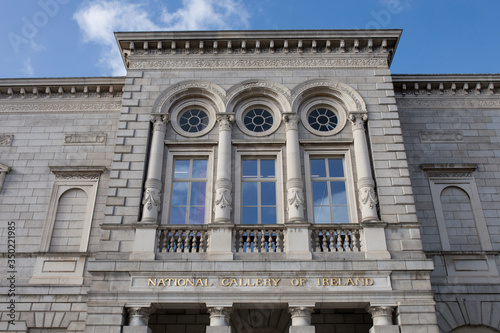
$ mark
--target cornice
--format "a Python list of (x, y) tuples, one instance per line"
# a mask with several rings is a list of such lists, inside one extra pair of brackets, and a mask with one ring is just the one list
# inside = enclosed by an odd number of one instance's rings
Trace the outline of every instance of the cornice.
[(226, 69), (237, 68), (241, 69), (260, 68), (316, 68), (389, 67), (402, 30), (285, 30), (283, 31), (205, 31), (183, 32), (119, 32), (115, 34), (126, 68), (136, 69), (177, 68), (201, 68)]
[(484, 98), (473, 97), (465, 98), (461, 98), (461, 96), (445, 96), (447, 97), (435, 98), (428, 98), (422, 97), (418, 98), (406, 97), (396, 97), (396, 103), (399, 109), (411, 109), (415, 108), (418, 109), (422, 108), (429, 109), (452, 109), (475, 108), (491, 108), (495, 109), (500, 108), (500, 99), (496, 98), (489, 98), (485, 96)]
[(114, 78), (106, 77), (101, 78), (41, 78), (19, 79), (0, 79), (0, 101), (7, 101), (14, 100), (18, 101), (39, 99), (47, 99), (51, 100), (60, 99), (67, 99), (106, 98), (108, 99), (121, 98), (125, 81), (125, 77), (118, 77)]

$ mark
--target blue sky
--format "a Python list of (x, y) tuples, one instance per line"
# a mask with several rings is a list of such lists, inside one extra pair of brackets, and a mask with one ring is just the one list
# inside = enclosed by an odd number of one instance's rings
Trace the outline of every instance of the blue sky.
[(404, 29), (391, 69), (393, 73), (401, 74), (470, 73), (500, 73), (500, 44), (499, 27), (500, 1), (494, 0), (294, 0), (84, 0), (1, 0), (0, 21), (0, 78), (53, 77), (78, 77), (124, 75), (125, 71), (112, 31), (154, 30), (204, 30), (249, 29), (253, 30), (276, 29)]

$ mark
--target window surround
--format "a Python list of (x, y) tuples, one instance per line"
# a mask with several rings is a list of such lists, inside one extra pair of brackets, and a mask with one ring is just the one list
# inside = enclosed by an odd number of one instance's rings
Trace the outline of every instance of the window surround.
[[(162, 209), (161, 225), (170, 225), (170, 218), (174, 171), (174, 162), (176, 158), (194, 159), (201, 158), (207, 158), (207, 178), (205, 208), (205, 213), (204, 224), (210, 223), (212, 215), (212, 197), (214, 178), (214, 165), (213, 167), (214, 160), (213, 156), (214, 152), (214, 148), (200, 148), (176, 147), (169, 147), (167, 155), (166, 169), (167, 171), (164, 176), (164, 197)], [(181, 226), (184, 224), (174, 224)]]
[[(279, 127), (281, 123), (281, 112), (278, 106), (274, 103), (270, 101), (263, 99), (256, 100), (252, 98), (245, 101), (238, 106), (235, 115), (237, 125), (240, 130), (247, 135), (252, 136), (261, 137), (270, 135), (274, 133)], [(245, 114), (253, 109), (257, 109), (259, 108), (264, 109), (270, 112), (273, 116), (273, 123), (270, 129), (266, 131), (260, 132), (254, 132), (246, 128), (244, 122), (244, 118)]]
[[(217, 111), (214, 106), (209, 102), (199, 98), (193, 98), (182, 101), (175, 105), (175, 106), (171, 112), (171, 121), (172, 127), (176, 133), (185, 137), (192, 137), (190, 138), (199, 137), (205, 135), (210, 132), (213, 128), (215, 124), (216, 120), (216, 113)], [(202, 130), (198, 132), (187, 132), (180, 127), (179, 120), (181, 115), (185, 112), (192, 109), (199, 109), (207, 113), (209, 118), (208, 125)]]
[[(307, 212), (307, 221), (314, 224), (314, 207), (312, 195), (312, 186), (310, 162), (312, 158), (341, 158), (344, 163), (344, 175), (346, 187), (346, 192), (348, 207), (349, 223), (356, 223), (358, 219), (355, 191), (352, 170), (352, 164), (350, 156), (350, 151), (348, 148), (344, 149), (317, 148), (313, 150), (308, 149), (304, 151), (304, 165), (306, 181), (306, 190)], [(333, 225), (336, 223), (323, 223), (318, 225)]]
[[(346, 124), (347, 120), (346, 113), (344, 109), (340, 103), (331, 98), (323, 97), (318, 97), (314, 98), (311, 98), (301, 105), (299, 112), (300, 112), (301, 121), (304, 127), (310, 132), (316, 135), (321, 136), (331, 136), (337, 134), (343, 130)], [(332, 110), (337, 116), (338, 122), (336, 127), (331, 131), (320, 131), (315, 129), (309, 124), (308, 117), (310, 112), (318, 108), (326, 108)]]
[(284, 197), (283, 166), (282, 155), (283, 157), (283, 148), (267, 148), (269, 149), (252, 147), (237, 147), (234, 166), (235, 168), (235, 200), (239, 203), (235, 205), (234, 223), (237, 225), (243, 225), (241, 216), (242, 212), (242, 180), (241, 182), (242, 174), (242, 160), (248, 158), (263, 159), (270, 158), (274, 158), (276, 162), (275, 166), (276, 180), (276, 216), (277, 224), (284, 224)]

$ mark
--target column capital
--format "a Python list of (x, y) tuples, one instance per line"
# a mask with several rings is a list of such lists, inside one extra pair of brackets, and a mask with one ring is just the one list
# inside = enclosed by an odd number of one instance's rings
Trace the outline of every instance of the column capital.
[(355, 130), (360, 129), (364, 130), (364, 124), (367, 120), (368, 119), (368, 115), (365, 113), (350, 113), (348, 117), (348, 118), (352, 125), (352, 129)]
[(159, 130), (165, 132), (166, 130), (166, 125), (169, 121), (170, 119), (170, 115), (168, 114), (154, 114), (150, 115), (150, 120), (153, 124), (153, 129), (154, 131)]
[(218, 113), (216, 117), (217, 122), (218, 120), (219, 126), (219, 130), (222, 131), (229, 131), (232, 129), (232, 125), (235, 120), (234, 114), (232, 113)]
[(149, 316), (154, 312), (154, 308), (150, 307), (129, 307), (127, 311), (128, 311), (129, 317), (129, 325), (127, 326), (148, 326)]
[(207, 309), (210, 316), (210, 326), (229, 326), (229, 318), (232, 311), (232, 308), (228, 307), (210, 307)]
[(382, 326), (393, 325), (392, 320), (392, 316), (394, 309), (394, 307), (390, 306), (371, 306), (366, 310), (372, 315), (373, 323), (374, 326)]
[(300, 118), (297, 114), (293, 113), (286, 113), (284, 114), (283, 115), (283, 120), (285, 123), (285, 125), (286, 131), (291, 130), (298, 130), (298, 123), (300, 122)]
[(311, 321), (312, 313), (315, 309), (312, 307), (291, 307), (290, 306), (289, 311), (291, 315), (292, 322), (292, 326), (311, 326)]

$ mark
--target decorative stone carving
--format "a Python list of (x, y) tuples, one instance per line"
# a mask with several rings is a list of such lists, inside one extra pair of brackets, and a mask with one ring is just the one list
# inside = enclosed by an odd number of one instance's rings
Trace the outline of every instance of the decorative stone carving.
[(298, 188), (293, 188), (288, 191), (288, 203), (289, 207), (286, 207), (288, 211), (291, 205), (292, 206), (296, 208), (294, 209), (300, 209), (298, 208), (304, 205), (304, 201), (302, 191), (302, 189)]
[(393, 325), (392, 320), (392, 314), (394, 310), (393, 307), (387, 306), (371, 306), (368, 308), (368, 312), (372, 315), (373, 323), (374, 326), (382, 326)]
[(63, 180), (94, 180), (99, 178), (100, 174), (98, 173), (58, 173), (55, 175), (56, 179)]
[(162, 131), (164, 134), (166, 131), (166, 125), (170, 119), (169, 114), (163, 114), (159, 115), (152, 115), (150, 116), (150, 120), (153, 124), (153, 131)]
[(477, 169), (478, 164), (423, 164), (419, 167), (426, 172), (429, 177), (452, 178), (465, 178), (472, 177), (472, 173)]
[(420, 141), (423, 142), (444, 142), (463, 141), (463, 133), (460, 131), (451, 131), (433, 130), (435, 131), (428, 130), (430, 131), (425, 131), (419, 132)]
[(128, 310), (129, 318), (129, 322), (128, 326), (134, 326), (132, 327), (143, 326), (148, 326), (149, 317), (154, 311), (155, 310), (149, 307), (129, 307)]
[(107, 135), (104, 133), (78, 133), (74, 134), (65, 134), (64, 140), (64, 144), (104, 144), (106, 141)]
[(156, 209), (158, 213), (161, 209), (160, 204), (160, 193), (158, 189), (153, 189), (149, 188), (151, 189), (146, 189), (142, 203), (146, 208), (146, 209), (151, 210), (151, 209), (156, 208)]
[(209, 60), (205, 59), (187, 60), (141, 60), (131, 59), (130, 66), (131, 69), (199, 69), (203, 68), (220, 69), (237, 69), (270, 68), (329, 68), (387, 68), (388, 64), (387, 59), (373, 58), (362, 58), (358, 59), (348, 58), (344, 59), (306, 58), (298, 58), (294, 59), (223, 59)]
[(368, 205), (372, 210), (378, 202), (378, 200), (374, 190), (372, 187), (365, 187), (359, 190), (359, 202), (361, 206)]
[(358, 129), (361, 130), (365, 131), (365, 127), (364, 123), (367, 121), (368, 117), (366, 114), (350, 114), (348, 118), (352, 125), (352, 127), (353, 131)]
[(231, 311), (232, 313), (232, 308), (226, 307), (209, 307), (208, 310), (210, 317), (210, 326), (229, 326), (229, 321)]
[[(217, 188), (216, 193), (215, 206), (219, 207), (221, 209), (228, 209), (231, 213), (232, 211), (232, 207), (231, 190), (227, 188)], [(214, 212), (216, 211), (216, 207), (214, 207)]]
[(233, 114), (218, 114), (217, 116), (217, 120), (219, 124), (219, 131), (231, 131), (233, 122), (234, 122), (235, 118)]
[(296, 114), (286, 114), (284, 115), (283, 116), (283, 120), (285, 124), (286, 127), (286, 131), (290, 130), (294, 130), (298, 131), (298, 125), (300, 121), (300, 117)]
[(10, 172), (11, 168), (1, 163), (0, 164), (0, 193), (3, 187), (3, 184), (5, 180), (6, 176), (6, 174)]
[(14, 135), (3, 134), (1, 135), (0, 136), (0, 146), (11, 146), (12, 144), (13, 139)]
[(500, 108), (500, 99), (480, 99), (476, 97), (472, 99), (465, 98), (455, 99), (428, 99), (412, 98), (407, 99), (399, 98), (396, 100), (398, 107), (403, 108), (410, 108), (449, 109), (472, 108)]
[(291, 315), (292, 322), (292, 326), (311, 326), (311, 319), (312, 313), (314, 309), (311, 307), (290, 307), (289, 311)]
[[(253, 80), (249, 82), (243, 82), (243, 84), (237, 86), (229, 90), (227, 94), (226, 101), (229, 101), (236, 96), (242, 92), (249, 89), (256, 88), (267, 88), (267, 93), (273, 93), (274, 97), (279, 99), (279, 95), (281, 95), (288, 101), (288, 105), (291, 101), (292, 97), (289, 89), (282, 85), (275, 82), (264, 80)], [(290, 107), (284, 104), (285, 110), (290, 109)]]
[(73, 103), (45, 103), (41, 102), (31, 103), (0, 104), (0, 112), (4, 113), (31, 112), (63, 112), (86, 111), (102, 111), (119, 110), (121, 107), (121, 101), (117, 102)]

